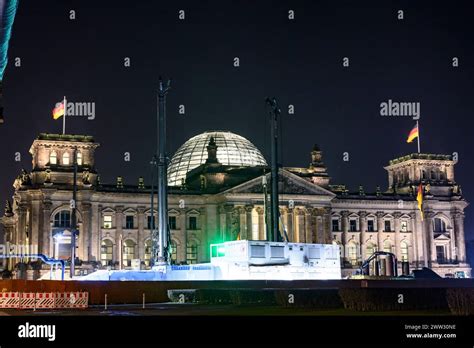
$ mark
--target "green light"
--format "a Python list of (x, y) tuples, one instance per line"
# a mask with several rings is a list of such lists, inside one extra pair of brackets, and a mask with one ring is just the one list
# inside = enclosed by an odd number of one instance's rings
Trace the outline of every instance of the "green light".
[(221, 256), (225, 256), (225, 247), (219, 247), (217, 250), (218, 255), (219, 257)]

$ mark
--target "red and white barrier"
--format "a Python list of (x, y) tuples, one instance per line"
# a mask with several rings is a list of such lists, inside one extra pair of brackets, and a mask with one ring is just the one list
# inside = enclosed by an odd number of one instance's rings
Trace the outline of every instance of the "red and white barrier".
[(0, 292), (0, 308), (31, 309), (53, 309), (76, 308), (88, 308), (88, 292), (76, 292), (54, 293), (33, 293), (11, 292)]

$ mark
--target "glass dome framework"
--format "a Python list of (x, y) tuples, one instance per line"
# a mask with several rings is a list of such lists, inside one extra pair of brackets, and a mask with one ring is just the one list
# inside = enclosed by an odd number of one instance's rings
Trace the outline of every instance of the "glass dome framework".
[(209, 143), (211, 137), (214, 137), (217, 147), (217, 158), (220, 163), (224, 165), (247, 166), (247, 167), (262, 166), (267, 166), (267, 163), (261, 153), (250, 141), (243, 137), (228, 131), (208, 131), (193, 137), (188, 140), (176, 151), (170, 162), (168, 169), (168, 184), (171, 186), (180, 186), (187, 173), (193, 169), (206, 162), (208, 156), (206, 147)]

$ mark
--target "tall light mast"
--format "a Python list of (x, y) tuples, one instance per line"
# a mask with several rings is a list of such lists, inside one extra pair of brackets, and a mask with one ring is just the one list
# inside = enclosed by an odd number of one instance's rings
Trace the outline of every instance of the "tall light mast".
[(168, 214), (167, 170), (168, 159), (166, 152), (166, 96), (170, 88), (171, 81), (169, 80), (164, 86), (161, 76), (159, 80), (158, 101), (157, 130), (158, 139), (157, 140), (157, 159), (158, 173), (157, 177), (158, 207), (158, 230), (153, 230), (152, 241), (152, 265), (163, 265), (169, 263), (169, 237)]
[(270, 211), (271, 209), (270, 218), (270, 233), (267, 240), (276, 242), (281, 241), (279, 230), (279, 208), (278, 185), (278, 117), (281, 111), (274, 96), (273, 98), (266, 98), (266, 103), (270, 108), (269, 115), (270, 113), (271, 137), (271, 202)]

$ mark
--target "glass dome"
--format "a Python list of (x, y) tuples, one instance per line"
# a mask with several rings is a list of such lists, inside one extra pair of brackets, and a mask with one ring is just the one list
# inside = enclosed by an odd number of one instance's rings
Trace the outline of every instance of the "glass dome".
[(249, 166), (266, 166), (267, 164), (261, 152), (249, 141), (243, 137), (228, 131), (208, 131), (191, 138), (182, 145), (175, 153), (170, 162), (168, 169), (168, 184), (171, 186), (180, 186), (187, 173), (205, 162), (208, 156), (206, 147), (209, 143), (211, 137), (214, 137), (217, 147), (217, 158), (220, 163), (224, 165)]

